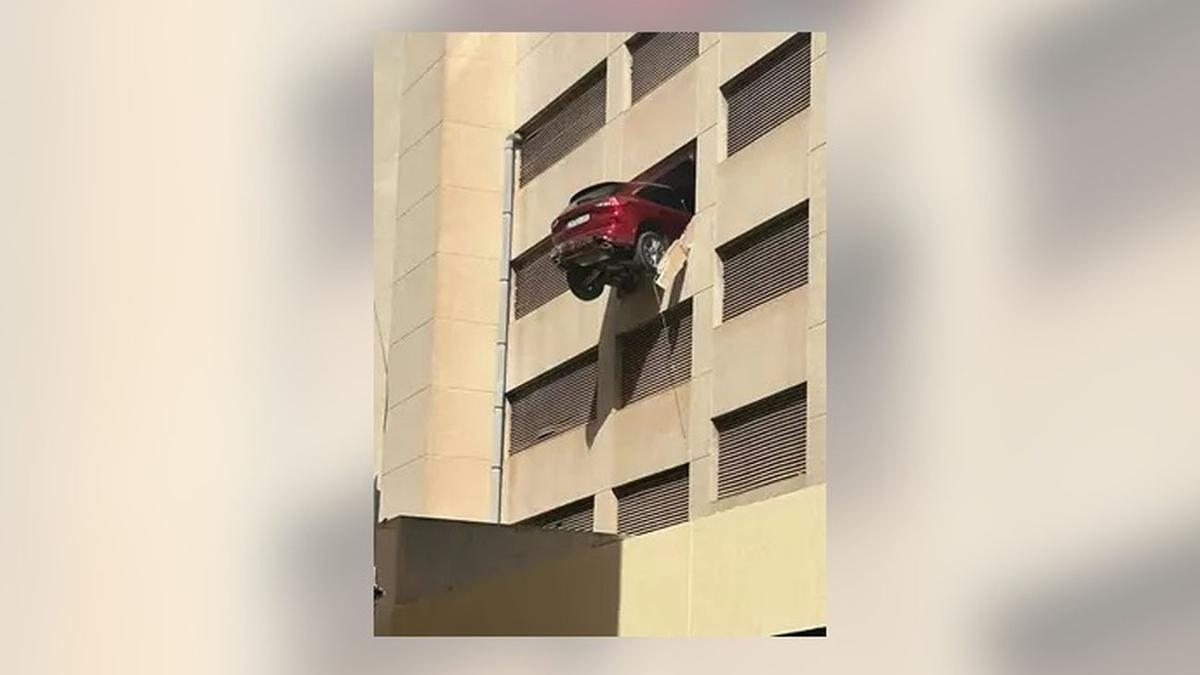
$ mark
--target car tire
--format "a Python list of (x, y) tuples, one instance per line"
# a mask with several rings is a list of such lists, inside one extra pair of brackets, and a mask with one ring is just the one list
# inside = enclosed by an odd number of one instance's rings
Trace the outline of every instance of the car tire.
[(635, 259), (639, 266), (646, 272), (652, 274), (656, 273), (658, 266), (666, 252), (667, 246), (665, 237), (660, 233), (654, 230), (646, 230), (639, 235), (635, 251)]
[(604, 286), (602, 275), (598, 270), (579, 267), (571, 267), (566, 270), (567, 283), (573, 295), (583, 301), (590, 301), (596, 299), (603, 292)]

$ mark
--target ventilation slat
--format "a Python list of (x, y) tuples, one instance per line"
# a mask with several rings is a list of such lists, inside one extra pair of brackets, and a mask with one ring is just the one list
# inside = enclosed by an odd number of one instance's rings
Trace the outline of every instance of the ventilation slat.
[(605, 63), (601, 63), (576, 84), (556, 99), (519, 130), (522, 137), (519, 183), (522, 187), (571, 152), (604, 126), (606, 115), (606, 79)]
[(714, 419), (718, 434), (717, 472), (718, 476), (718, 498), (722, 498), (805, 473), (807, 468), (806, 385), (801, 384), (760, 400)]
[(689, 516), (689, 484), (688, 464), (669, 470), (614, 489), (618, 504), (618, 533), (628, 535), (638, 535), (672, 526), (687, 521)]
[(564, 530), (582, 532), (589, 532), (593, 531), (594, 515), (594, 497), (589, 497), (535, 516), (520, 522), (519, 525), (539, 527), (546, 529)]
[(809, 238), (808, 203), (804, 202), (755, 228), (745, 235), (719, 248), (718, 252), (723, 264), (723, 320), (728, 320), (757, 306), (808, 283), (809, 259)]
[(554, 299), (569, 290), (564, 271), (555, 264), (551, 258), (552, 242), (549, 236), (512, 261), (514, 296), (514, 318), (519, 319)]
[(508, 398), (510, 404), (509, 453), (514, 454), (543, 441), (582, 425), (595, 417), (597, 386), (597, 348), (592, 349), (552, 369), (510, 392)]
[(628, 43), (631, 59), (632, 102), (635, 103), (680, 71), (696, 59), (699, 53), (699, 32), (658, 32), (656, 33), (638, 33)]
[(692, 330), (692, 306), (689, 300), (619, 337), (622, 377), (622, 399), (625, 405), (689, 381), (691, 374)]
[(787, 40), (721, 88), (727, 101), (727, 155), (731, 156), (808, 107), (810, 102), (811, 72), (810, 34), (800, 33)]

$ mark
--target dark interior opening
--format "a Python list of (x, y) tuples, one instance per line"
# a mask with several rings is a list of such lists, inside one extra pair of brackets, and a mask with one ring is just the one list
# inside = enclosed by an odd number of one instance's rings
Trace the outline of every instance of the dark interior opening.
[(662, 184), (670, 186), (677, 191), (689, 210), (694, 213), (695, 209), (695, 187), (696, 181), (695, 140), (684, 146), (639, 175), (635, 180)]
[(823, 626), (814, 628), (784, 633), (773, 636), (775, 637), (827, 637), (827, 628)]

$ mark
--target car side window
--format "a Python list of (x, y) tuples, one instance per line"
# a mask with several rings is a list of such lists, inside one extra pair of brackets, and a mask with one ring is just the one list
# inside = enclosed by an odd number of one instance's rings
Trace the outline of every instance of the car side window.
[(673, 191), (662, 187), (654, 186), (647, 186), (640, 191), (640, 196), (662, 206), (677, 210), (682, 210), (683, 206), (680, 199), (675, 195)]

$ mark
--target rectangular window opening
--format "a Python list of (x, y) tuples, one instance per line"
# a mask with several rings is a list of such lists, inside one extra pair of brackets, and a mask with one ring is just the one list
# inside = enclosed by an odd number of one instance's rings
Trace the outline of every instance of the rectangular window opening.
[(606, 121), (607, 90), (606, 61), (599, 64), (579, 81), (558, 97), (517, 131), (522, 137), (520, 149), (519, 185), (524, 186), (581, 145), (603, 127)]
[(630, 53), (631, 63), (631, 102), (636, 103), (690, 64), (699, 56), (699, 32), (645, 32), (636, 34), (626, 43)]
[(685, 464), (666, 471), (636, 480), (614, 489), (618, 507), (618, 533), (633, 536), (644, 534), (685, 522), (689, 519), (689, 465)]
[(808, 204), (806, 200), (716, 249), (723, 265), (723, 320), (728, 320), (808, 283), (809, 265), (809, 231)]
[(807, 401), (805, 382), (759, 400), (713, 419), (718, 435), (717, 458), (718, 500), (806, 473), (807, 428), (806, 423)]
[(598, 374), (597, 366), (598, 348), (593, 348), (553, 368), (512, 390), (507, 396), (510, 405), (509, 426), (509, 454), (514, 454), (587, 423), (596, 417)]
[(583, 532), (592, 532), (594, 525), (594, 497), (588, 497), (534, 516), (518, 523), (518, 526), (538, 527), (544, 529), (561, 530)]
[(810, 102), (811, 56), (811, 34), (798, 33), (773, 50), (721, 87), (727, 106), (726, 125), (727, 129), (726, 156), (732, 156), (807, 108)]

